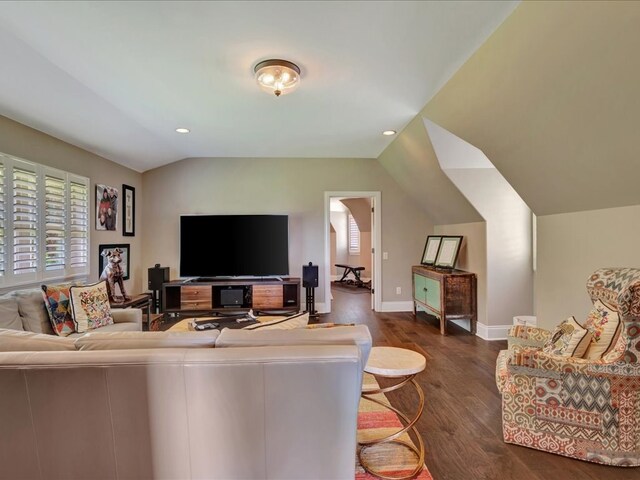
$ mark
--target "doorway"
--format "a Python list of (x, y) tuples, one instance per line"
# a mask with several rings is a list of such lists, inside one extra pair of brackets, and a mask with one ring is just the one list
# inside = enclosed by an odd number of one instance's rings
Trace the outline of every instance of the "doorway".
[[(381, 302), (381, 254), (380, 250), (381, 240), (381, 192), (371, 191), (340, 191), (336, 192), (325, 192), (325, 266), (324, 279), (325, 299), (324, 312), (331, 313), (332, 287), (332, 280), (342, 278), (347, 270), (345, 267), (335, 267), (336, 263), (362, 269), (355, 272), (349, 270), (345, 283), (349, 286), (358, 288), (356, 284), (361, 283), (360, 288), (366, 289), (366, 293), (370, 293), (370, 310), (379, 311)], [(334, 223), (341, 222), (337, 229), (332, 226), (332, 203), (335, 210), (340, 209), (343, 213), (333, 215)], [(341, 235), (341, 253), (337, 254), (337, 235)], [(349, 231), (360, 234), (357, 243)], [(359, 283), (356, 275), (360, 275)], [(359, 222), (360, 227), (356, 228)]]

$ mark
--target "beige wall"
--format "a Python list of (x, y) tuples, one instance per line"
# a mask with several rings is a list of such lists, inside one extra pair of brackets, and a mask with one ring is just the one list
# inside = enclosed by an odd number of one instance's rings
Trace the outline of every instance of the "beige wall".
[(477, 294), (478, 322), (487, 325), (487, 259), (486, 236), (486, 222), (475, 222), (471, 223), (447, 225), (438, 225), (434, 227), (434, 234), (439, 235), (461, 235), (465, 237), (457, 261), (456, 268), (475, 273), (477, 277)]
[(579, 322), (583, 321), (592, 306), (586, 291), (586, 282), (591, 273), (599, 267), (640, 267), (640, 251), (637, 246), (640, 236), (640, 205), (563, 214), (540, 216), (537, 220), (537, 241), (536, 314), (538, 318), (538, 325), (544, 328), (552, 328), (570, 315), (574, 315)]
[[(12, 155), (90, 178), (90, 279), (95, 280), (99, 277), (98, 266), (98, 244), (129, 243), (131, 250), (130, 268), (131, 266), (130, 280), (125, 282), (125, 286), (131, 294), (146, 291), (146, 284), (142, 285), (142, 228), (143, 208), (141, 203), (142, 195), (142, 177), (139, 173), (55, 138), (4, 117), (0, 116), (0, 151)], [(136, 237), (122, 237), (121, 211), (119, 214), (117, 231), (95, 231), (95, 183), (106, 184), (118, 188), (121, 194), (123, 183), (136, 188)]]
[[(290, 275), (300, 276), (303, 263), (311, 261), (325, 271), (324, 248), (324, 191), (381, 191), (382, 250), (388, 252), (389, 259), (382, 262), (382, 301), (411, 301), (411, 266), (419, 261), (426, 235), (433, 230), (432, 223), (375, 159), (320, 159), (232, 158), (199, 158), (185, 160), (143, 173), (144, 194), (142, 202), (145, 218), (143, 266), (161, 263), (170, 267), (172, 279), (178, 276), (179, 214), (184, 213), (231, 213), (238, 214), (277, 213), (289, 215), (290, 229)], [(315, 295), (318, 303), (325, 303), (324, 282), (322, 278)], [(403, 295), (395, 295), (396, 286), (402, 287)]]
[(331, 224), (335, 232), (331, 234), (331, 239), (335, 242), (332, 244), (331, 251), (333, 252), (333, 256), (331, 260), (331, 267), (332, 275), (336, 275), (341, 274), (342, 269), (338, 269), (334, 264), (344, 264), (348, 262), (348, 215), (346, 211), (332, 211), (330, 214), (330, 218)]

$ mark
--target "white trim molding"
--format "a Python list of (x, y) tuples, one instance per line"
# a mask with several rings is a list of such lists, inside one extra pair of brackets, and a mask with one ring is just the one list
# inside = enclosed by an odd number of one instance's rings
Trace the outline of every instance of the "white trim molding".
[(320, 314), (327, 313), (331, 313), (329, 312), (328, 312), (326, 307), (326, 303), (320, 303), (316, 302), (315, 305), (316, 312)]
[(379, 312), (411, 312), (413, 309), (413, 301), (393, 301), (391, 302), (381, 302)]
[(486, 325), (482, 323), (477, 323), (477, 331), (476, 335), (485, 340), (505, 340), (512, 325)]

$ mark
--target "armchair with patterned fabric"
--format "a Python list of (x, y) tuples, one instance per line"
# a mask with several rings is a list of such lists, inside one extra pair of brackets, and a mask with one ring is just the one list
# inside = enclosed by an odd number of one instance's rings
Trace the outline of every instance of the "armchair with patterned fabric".
[(621, 329), (611, 348), (601, 358), (593, 359), (560, 356), (546, 351), (541, 348), (551, 336), (551, 332), (533, 327), (515, 326), (510, 333), (509, 349), (500, 352), (496, 367), (496, 381), (502, 396), (503, 441), (587, 461), (618, 466), (640, 466), (640, 269), (624, 268), (603, 268), (594, 272), (587, 281), (587, 291), (595, 305), (597, 301), (605, 302), (620, 317)]

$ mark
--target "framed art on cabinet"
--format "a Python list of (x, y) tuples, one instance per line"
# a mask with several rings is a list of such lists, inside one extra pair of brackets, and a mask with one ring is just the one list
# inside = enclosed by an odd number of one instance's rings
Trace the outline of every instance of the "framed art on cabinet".
[(426, 265), (434, 265), (440, 245), (442, 237), (440, 236), (429, 235), (427, 238), (421, 262), (421, 264)]
[(459, 253), (463, 238), (463, 236), (443, 236), (441, 239), (440, 245), (435, 263), (435, 267), (450, 268), (454, 268)]
[(123, 236), (135, 236), (135, 188), (128, 185), (122, 184), (123, 196)]

